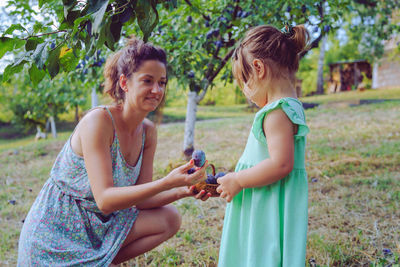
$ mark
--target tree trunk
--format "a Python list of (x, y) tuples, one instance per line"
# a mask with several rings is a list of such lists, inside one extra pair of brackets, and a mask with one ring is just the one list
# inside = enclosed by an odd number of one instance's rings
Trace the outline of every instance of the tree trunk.
[(317, 89), (316, 93), (321, 95), (322, 94), (324, 93), (324, 85), (323, 72), (325, 53), (325, 49), (327, 37), (326, 34), (322, 39), (322, 43), (320, 47), (320, 53), (318, 63), (318, 70), (317, 85)]
[(35, 138), (35, 142), (36, 141), (40, 139), (46, 139), (47, 137), (47, 136), (46, 132), (42, 132), (42, 130), (40, 126), (41, 125), (37, 125), (36, 127), (37, 131)]
[(379, 67), (378, 62), (374, 62), (373, 65), (372, 82), (372, 89), (377, 89), (378, 87), (378, 75)]
[(98, 105), (98, 97), (96, 92), (96, 88), (94, 87), (93, 87), (91, 93), (91, 102), (92, 108), (97, 107)]
[(57, 138), (57, 134), (55, 121), (53, 116), (50, 116), (49, 121), (50, 119), (51, 130), (53, 138)]
[(183, 151), (184, 155), (186, 158), (190, 158), (194, 149), (194, 138), (195, 126), (196, 118), (197, 106), (198, 100), (197, 102), (198, 94), (194, 91), (189, 91), (188, 96), (187, 109), (185, 123), (184, 142)]
[(77, 104), (75, 107), (75, 123), (78, 124), (79, 120), (79, 108)]

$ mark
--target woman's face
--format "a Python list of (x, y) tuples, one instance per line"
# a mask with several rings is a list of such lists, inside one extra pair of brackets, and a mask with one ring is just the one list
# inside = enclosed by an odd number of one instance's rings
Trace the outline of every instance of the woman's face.
[(143, 62), (139, 69), (134, 73), (131, 76), (126, 82), (126, 101), (137, 109), (139, 109), (145, 112), (150, 112), (155, 110), (162, 100), (166, 87), (167, 81), (166, 70), (166, 66), (161, 62), (157, 60), (148, 60)]

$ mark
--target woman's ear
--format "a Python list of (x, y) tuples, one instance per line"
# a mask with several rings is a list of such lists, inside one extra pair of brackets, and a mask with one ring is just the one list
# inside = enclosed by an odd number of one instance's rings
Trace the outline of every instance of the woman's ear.
[(259, 79), (263, 79), (267, 73), (266, 72), (268, 71), (265, 64), (259, 59), (254, 59), (252, 63), (256, 73), (257, 78)]
[(125, 75), (123, 74), (121, 74), (119, 78), (119, 84), (122, 90), (126, 92), (127, 92), (127, 79)]

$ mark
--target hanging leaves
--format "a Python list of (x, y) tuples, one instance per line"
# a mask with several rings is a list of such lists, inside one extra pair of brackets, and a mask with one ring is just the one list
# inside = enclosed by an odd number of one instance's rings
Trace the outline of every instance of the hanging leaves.
[[(63, 0), (61, 6), (59, 0), (39, 0), (39, 7), (42, 13), (49, 12), (58, 16), (58, 25), (54, 31), (53, 21), (35, 21), (32, 29), (26, 29), (19, 23), (11, 25), (0, 37), (0, 59), (7, 53), (14, 54), (24, 54), (24, 60), (14, 61), (6, 67), (3, 79), (7, 79), (22, 68), (25, 63), (30, 63), (29, 74), (32, 75), (31, 80), (36, 83), (44, 78), (43, 72), (53, 78), (60, 72), (69, 72), (75, 69), (80, 57), (85, 55), (92, 56), (96, 50), (101, 49), (105, 44), (110, 50), (115, 50), (115, 45), (120, 39), (123, 25), (137, 23), (142, 31), (145, 39), (148, 39), (153, 29), (158, 23), (158, 16), (157, 5), (162, 3), (164, 7), (173, 8), (177, 6), (176, 1), (138, 0), (123, 1), (115, 0), (90, 0), (86, 1), (70, 0)], [(23, 14), (27, 11), (14, 11)], [(67, 46), (70, 50), (63, 50)], [(30, 57), (26, 56), (29, 51)]]
[(156, 7), (157, 3), (157, 1), (153, 0), (148, 1), (146, 0), (139, 0), (139, 2), (136, 9), (138, 22), (139, 26), (142, 31), (144, 35), (144, 41), (146, 42), (152, 31), (157, 24), (158, 22), (158, 15)]

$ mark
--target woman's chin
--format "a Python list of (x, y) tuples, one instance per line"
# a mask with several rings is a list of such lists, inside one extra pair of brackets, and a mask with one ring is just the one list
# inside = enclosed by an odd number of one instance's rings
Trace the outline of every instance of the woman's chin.
[(156, 110), (159, 105), (159, 103), (157, 104), (149, 104), (144, 106), (143, 109), (148, 112), (151, 112)]

